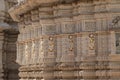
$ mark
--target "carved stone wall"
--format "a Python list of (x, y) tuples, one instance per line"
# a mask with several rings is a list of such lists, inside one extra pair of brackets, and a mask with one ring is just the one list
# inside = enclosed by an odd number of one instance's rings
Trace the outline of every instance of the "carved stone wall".
[[(112, 29), (114, 27), (112, 23), (113, 19), (120, 15), (119, 7), (120, 1), (116, 0), (72, 0), (68, 1), (64, 0), (51, 0), (50, 4), (49, 0), (45, 2), (43, 0), (39, 1), (34, 1), (37, 3), (29, 4), (33, 2), (30, 0), (23, 3), (22, 3), (17, 8), (13, 8), (9, 11), (14, 20), (19, 21), (19, 29), (20, 33), (18, 37), (17, 44), (17, 60), (16, 60), (21, 66), (19, 70), (20, 71), (19, 75), (21, 79), (19, 80), (76, 80), (108, 80), (119, 79), (120, 71), (119, 72), (120, 66), (119, 68), (120, 55), (116, 53), (116, 30)], [(26, 7), (26, 5), (32, 6), (32, 8), (30, 7)], [(22, 10), (23, 6), (26, 9)], [(115, 26), (118, 27), (119, 29), (119, 26)]]

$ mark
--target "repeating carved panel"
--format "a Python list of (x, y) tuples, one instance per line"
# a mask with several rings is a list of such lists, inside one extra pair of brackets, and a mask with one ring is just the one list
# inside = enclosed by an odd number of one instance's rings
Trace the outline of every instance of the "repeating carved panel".
[(76, 39), (74, 35), (64, 35), (62, 38), (62, 44), (61, 42), (62, 46), (62, 54), (61, 61), (64, 62), (73, 62), (75, 58), (75, 49), (76, 51), (75, 46), (75, 39)]
[(55, 34), (56, 32), (56, 26), (54, 25), (46, 25), (48, 24), (42, 26), (42, 34)]
[(75, 23), (76, 28), (76, 32), (79, 32), (77, 33), (82, 32), (82, 21), (79, 21)]
[(74, 23), (72, 22), (68, 23), (63, 23), (62, 26), (62, 33), (69, 33), (67, 34), (71, 33), (74, 33), (76, 29), (74, 28), (76, 28)]
[(95, 21), (86, 21), (84, 22), (83, 31), (95, 31), (96, 29), (96, 25)]

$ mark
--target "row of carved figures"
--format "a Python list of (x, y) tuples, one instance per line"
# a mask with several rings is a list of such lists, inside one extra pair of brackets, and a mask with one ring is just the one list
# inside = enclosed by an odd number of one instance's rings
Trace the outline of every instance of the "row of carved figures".
[(61, 61), (70, 62), (75, 61), (75, 57), (79, 62), (79, 57), (82, 55), (86, 56), (86, 54), (95, 54), (99, 55), (108, 54), (115, 54), (116, 52), (115, 37), (112, 32), (108, 34), (108, 32), (102, 33), (104, 32), (98, 33), (91, 33), (87, 32), (89, 33), (70, 34), (59, 35), (43, 36), (42, 36), (39, 38), (27, 41), (18, 41), (17, 44), (17, 62), (19, 62), (23, 65), (32, 64), (38, 64), (46, 59), (53, 59), (55, 58), (57, 62)]

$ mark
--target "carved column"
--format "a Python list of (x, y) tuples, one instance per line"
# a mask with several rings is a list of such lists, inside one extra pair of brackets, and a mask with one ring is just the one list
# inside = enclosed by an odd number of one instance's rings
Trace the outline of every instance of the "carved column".
[(3, 50), (4, 38), (4, 33), (1, 32), (0, 35), (0, 79), (3, 80), (3, 75), (4, 77), (3, 72), (3, 65), (6, 63), (3, 63)]
[[(5, 25), (6, 23), (4, 23), (5, 17), (4, 17), (5, 13), (3, 11), (5, 11), (5, 1), (4, 0), (1, 0), (1, 2), (0, 3), (2, 3), (0, 4), (0, 22), (1, 24), (0, 24), (0, 28), (1, 30), (0, 30), (0, 80), (3, 80), (3, 77), (4, 75), (3, 75), (3, 65), (5, 65), (5, 63), (3, 63), (3, 61), (4, 59), (3, 59), (3, 44), (4, 44), (4, 33), (2, 32), (3, 27), (6, 27), (6, 25)], [(7, 24), (8, 25), (8, 24)], [(8, 27), (8, 26), (7, 26)]]

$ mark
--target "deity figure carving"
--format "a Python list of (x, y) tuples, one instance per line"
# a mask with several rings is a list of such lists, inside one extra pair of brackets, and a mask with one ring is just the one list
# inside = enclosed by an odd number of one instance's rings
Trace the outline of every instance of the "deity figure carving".
[(54, 52), (54, 42), (52, 37), (50, 37), (49, 40), (50, 41), (49, 46), (49, 52)]
[(95, 35), (93, 34), (89, 34), (89, 38), (90, 42), (89, 47), (90, 50), (95, 50)]
[(71, 53), (67, 53), (71, 55), (71, 54), (74, 55), (74, 36), (70, 35), (69, 38), (69, 44), (70, 42), (69, 48), (69, 52)]

